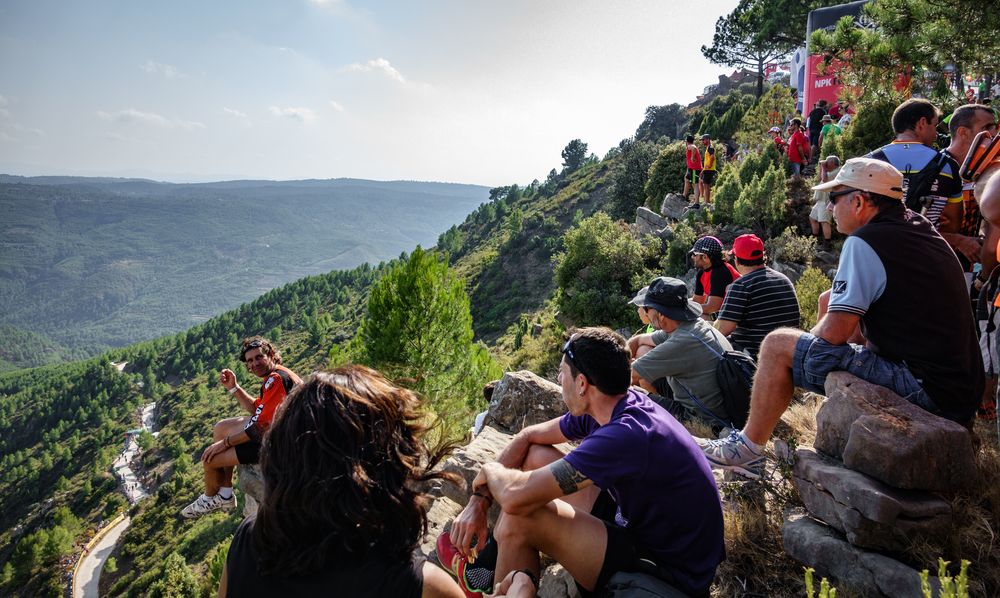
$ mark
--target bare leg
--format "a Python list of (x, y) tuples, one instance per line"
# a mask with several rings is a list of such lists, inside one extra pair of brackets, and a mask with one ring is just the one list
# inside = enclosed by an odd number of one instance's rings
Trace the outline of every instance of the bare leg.
[(223, 473), (226, 468), (230, 471), (238, 464), (235, 449), (231, 448), (215, 456), (209, 461), (204, 464), (205, 493), (207, 497), (217, 495), (221, 486), (220, 480), (223, 479)]
[(758, 362), (759, 366), (753, 382), (750, 411), (748, 421), (743, 430), (744, 435), (755, 444), (765, 445), (781, 416), (790, 404), (794, 389), (792, 379), (792, 359), (796, 344), (803, 332), (799, 330), (788, 328), (781, 328), (768, 334), (761, 346)]
[[(221, 440), (227, 436), (240, 432), (244, 429), (248, 417), (235, 417), (219, 421), (213, 428), (213, 439), (217, 441)], [(234, 467), (227, 467), (222, 469), (216, 482), (221, 487), (231, 487)]]
[(815, 237), (820, 235), (820, 224), (816, 219), (810, 218), (809, 220), (811, 225), (812, 233)]
[(585, 588), (593, 590), (602, 565), (607, 547), (607, 531), (603, 522), (589, 514), (576, 509), (562, 499), (556, 499), (527, 515), (519, 516), (506, 515), (498, 524), (495, 532), (500, 549), (494, 579), (503, 579), (511, 570), (526, 568), (537, 574), (540, 572), (539, 551), (545, 552), (561, 564)]
[(823, 235), (823, 240), (830, 241), (832, 237), (832, 231), (831, 224), (828, 222), (821, 223)]

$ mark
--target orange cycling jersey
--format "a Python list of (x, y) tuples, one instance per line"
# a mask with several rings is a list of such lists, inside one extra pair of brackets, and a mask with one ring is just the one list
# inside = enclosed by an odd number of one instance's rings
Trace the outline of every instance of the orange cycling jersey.
[(253, 403), (253, 414), (246, 424), (244, 430), (252, 440), (259, 442), (265, 432), (270, 425), (276, 410), (294, 386), (301, 383), (299, 376), (284, 366), (277, 365), (262, 382), (260, 395)]

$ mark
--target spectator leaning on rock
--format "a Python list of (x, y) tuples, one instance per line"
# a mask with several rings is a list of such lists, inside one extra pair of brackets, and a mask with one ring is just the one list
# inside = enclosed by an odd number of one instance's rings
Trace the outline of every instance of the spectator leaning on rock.
[[(970, 310), (966, 308), (967, 291), (953, 251), (925, 219), (903, 207), (902, 173), (883, 161), (861, 158), (848, 160), (835, 180), (814, 188), (831, 190), (830, 200), (839, 231), (850, 235), (844, 243), (827, 313), (810, 332), (786, 328), (769, 333), (761, 347), (759, 365), (753, 385), (749, 419), (744, 429), (723, 440), (705, 442), (702, 447), (714, 467), (735, 470), (750, 476), (758, 475), (763, 449), (783, 411), (790, 405), (794, 386), (823, 394), (825, 377), (832, 371), (842, 370), (890, 390), (927, 411), (967, 425), (974, 414), (983, 390), (983, 369)], [(867, 339), (865, 347), (847, 342), (859, 326)]]
[(728, 287), (739, 275), (738, 271), (730, 264), (724, 260), (722, 243), (716, 237), (710, 236), (698, 238), (689, 253), (697, 270), (696, 281), (693, 300), (701, 306), (704, 319), (710, 319), (721, 307)]
[(766, 266), (764, 246), (760, 238), (752, 234), (745, 234), (734, 240), (733, 251), (736, 267), (742, 275), (730, 285), (723, 305), (715, 325), (720, 332), (727, 337), (737, 350), (744, 350), (756, 359), (758, 355), (760, 344), (769, 332), (782, 327), (798, 327), (800, 320), (800, 313), (794, 286), (785, 275)]
[[(439, 542), (439, 552), (459, 552), (459, 560), (474, 555), (473, 545), (483, 546), (487, 535), (487, 510), (494, 500), (503, 510), (494, 530), (497, 550), (496, 577), (500, 579), (519, 569), (540, 573), (540, 549), (558, 562), (571, 574), (586, 596), (603, 595), (607, 583), (617, 572), (648, 571), (687, 596), (708, 596), (717, 566), (724, 557), (723, 520), (719, 494), (704, 455), (681, 424), (642, 393), (629, 389), (629, 355), (624, 338), (605, 328), (585, 328), (572, 335), (563, 348), (558, 378), (569, 414), (520, 431), (494, 462), (485, 464), (473, 481), (470, 502)], [(566, 455), (554, 446), (571, 439), (581, 443)]]
[[(701, 420), (717, 431), (729, 425), (733, 418), (726, 410), (716, 374), (720, 354), (733, 349), (728, 340), (708, 323), (700, 317), (701, 309), (699, 305), (688, 299), (688, 289), (684, 282), (676, 278), (660, 277), (651, 282), (648, 290), (640, 300), (640, 304), (657, 332), (637, 335), (629, 339), (629, 349), (635, 360), (632, 364), (632, 383), (664, 397), (663, 406), (680, 421)], [(665, 385), (658, 383), (663, 378)]]
[[(962, 186), (958, 174), (958, 165), (946, 158), (936, 168), (933, 163), (940, 155), (932, 148), (937, 138), (937, 127), (940, 115), (938, 109), (929, 101), (922, 99), (910, 99), (899, 105), (892, 114), (892, 127), (896, 135), (895, 141), (865, 156), (890, 163), (904, 175), (904, 197), (910, 205), (923, 205), (922, 212), (936, 229), (943, 223), (947, 223), (942, 232), (957, 232), (962, 216)], [(917, 186), (921, 177), (916, 176), (929, 164), (938, 171), (927, 185)]]
[[(810, 223), (813, 235), (819, 238), (819, 244), (821, 248), (828, 250), (832, 248), (832, 218), (828, 208), (829, 198), (829, 191), (822, 190), (814, 192), (814, 205), (809, 216)], [(839, 157), (831, 155), (820, 163), (820, 182), (825, 183), (834, 179), (839, 171), (841, 163)]]
[(262, 439), (277, 409), (294, 386), (302, 381), (296, 374), (281, 364), (281, 354), (273, 344), (258, 335), (243, 340), (240, 356), (249, 371), (262, 380), (259, 397), (254, 398), (238, 385), (234, 372), (224, 368), (220, 373), (220, 383), (250, 415), (225, 419), (215, 424), (213, 434), (215, 442), (204, 451), (201, 459), (205, 474), (205, 492), (181, 511), (184, 518), (195, 518), (218, 509), (231, 510), (237, 506), (232, 486), (233, 468), (238, 464), (258, 464)]

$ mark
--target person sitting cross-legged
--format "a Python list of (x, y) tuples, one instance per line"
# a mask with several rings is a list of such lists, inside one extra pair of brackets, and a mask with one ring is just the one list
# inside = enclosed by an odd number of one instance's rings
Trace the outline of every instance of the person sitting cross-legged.
[[(475, 555), (474, 548), (487, 546), (487, 510), (494, 500), (503, 509), (494, 531), (497, 548), (495, 579), (504, 579), (513, 570), (528, 570), (536, 576), (540, 573), (539, 551), (549, 555), (567, 569), (585, 595), (599, 595), (616, 572), (646, 571), (686, 595), (707, 596), (717, 567), (724, 557), (722, 505), (706, 459), (691, 436), (672, 416), (641, 393), (630, 389), (629, 355), (624, 338), (605, 328), (585, 328), (574, 333), (563, 347), (558, 379), (569, 414), (523, 429), (500, 454), (496, 462), (484, 464), (472, 484), (472, 497), (450, 530), (449, 544), (459, 555), (445, 566), (455, 570), (455, 561)], [(566, 455), (554, 446), (572, 439), (581, 443)]]
[[(759, 473), (762, 451), (780, 417), (790, 403), (795, 386), (823, 394), (826, 376), (832, 371), (846, 371), (869, 382), (887, 388), (925, 410), (966, 425), (974, 415), (982, 393), (984, 375), (964, 278), (953, 251), (926, 218), (906, 209), (903, 203), (903, 175), (888, 162), (865, 158), (848, 160), (834, 180), (813, 188), (830, 190), (830, 201), (838, 230), (847, 235), (829, 300), (828, 311), (810, 332), (788, 328), (777, 329), (764, 338), (753, 384), (749, 420), (742, 431), (735, 431), (727, 439), (705, 441), (702, 448), (713, 466), (753, 476)], [(847, 342), (859, 328), (867, 341), (864, 346)]]

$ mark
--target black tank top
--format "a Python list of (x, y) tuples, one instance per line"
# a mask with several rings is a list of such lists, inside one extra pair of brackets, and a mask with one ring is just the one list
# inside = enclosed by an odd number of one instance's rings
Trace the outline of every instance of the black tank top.
[(409, 562), (390, 562), (375, 556), (362, 560), (344, 560), (330, 563), (328, 567), (313, 575), (288, 577), (278, 576), (263, 576), (258, 573), (257, 561), (258, 557), (252, 533), (253, 519), (248, 519), (241, 524), (234, 537), (227, 558), (227, 598), (271, 598), (275, 596), (420, 598), (422, 591), (424, 559), (416, 558)]

